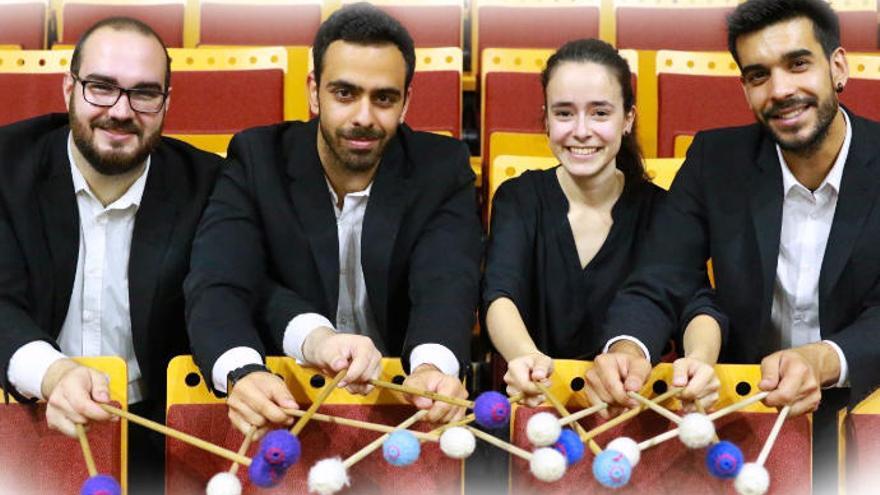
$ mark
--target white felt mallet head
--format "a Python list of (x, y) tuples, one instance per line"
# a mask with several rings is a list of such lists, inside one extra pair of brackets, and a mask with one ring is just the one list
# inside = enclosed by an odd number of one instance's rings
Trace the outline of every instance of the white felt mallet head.
[(617, 451), (623, 454), (633, 468), (639, 463), (641, 450), (639, 448), (638, 444), (632, 438), (626, 437), (617, 437), (606, 445), (606, 450), (612, 450)]
[(476, 444), (476, 440), (473, 434), (465, 428), (461, 427), (452, 427), (443, 432), (440, 438), (440, 447), (444, 454), (451, 458), (458, 459), (463, 459), (468, 457), (474, 452)]
[(738, 494), (743, 495), (763, 495), (768, 491), (770, 482), (769, 474), (765, 468), (761, 465), (756, 463), (745, 463), (736, 478), (734, 485)]
[(336, 493), (350, 484), (346, 468), (341, 459), (337, 458), (332, 458), (324, 459), (316, 463), (310, 470), (308, 476), (308, 487), (310, 492), (318, 493), (320, 495), (331, 495)]
[(707, 415), (700, 413), (691, 413), (684, 416), (679, 426), (679, 438), (683, 444), (692, 449), (704, 448), (712, 443), (715, 435), (715, 428), (712, 421)]
[(565, 456), (554, 448), (540, 448), (534, 451), (530, 463), (530, 470), (537, 479), (547, 482), (554, 482), (560, 479), (566, 473), (567, 463)]
[(242, 486), (237, 476), (227, 472), (220, 472), (212, 477), (206, 487), (206, 495), (242, 495)]
[(535, 447), (546, 447), (554, 444), (558, 439), (561, 433), (562, 428), (557, 417), (551, 413), (545, 412), (541, 412), (532, 416), (527, 423), (526, 433), (529, 440)]

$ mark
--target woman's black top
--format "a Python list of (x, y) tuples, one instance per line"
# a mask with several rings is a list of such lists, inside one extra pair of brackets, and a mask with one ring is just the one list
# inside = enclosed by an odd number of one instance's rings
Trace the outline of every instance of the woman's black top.
[(613, 298), (631, 271), (650, 224), (655, 206), (666, 194), (664, 190), (649, 182), (628, 183), (611, 211), (613, 224), (604, 243), (586, 267), (581, 267), (574, 236), (567, 217), (569, 204), (553, 169), (525, 172), (521, 176), (505, 181), (494, 196), (483, 290), (483, 315), (494, 300), (505, 296), (514, 302), (538, 348), (544, 353), (554, 358), (590, 358), (602, 349), (602, 326)]

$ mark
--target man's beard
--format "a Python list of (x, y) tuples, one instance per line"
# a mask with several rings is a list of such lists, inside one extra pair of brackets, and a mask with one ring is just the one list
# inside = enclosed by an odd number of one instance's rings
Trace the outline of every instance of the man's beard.
[[(339, 129), (332, 131), (319, 122), (320, 131), (327, 146), (339, 164), (351, 173), (360, 173), (368, 171), (376, 165), (384, 152), (386, 132), (380, 129), (375, 129), (356, 127), (350, 130)], [(374, 139), (378, 141), (375, 149), (361, 153), (351, 151), (343, 148), (341, 144), (341, 139)]]
[[(817, 103), (817, 97), (794, 97), (776, 104), (762, 113), (764, 119), (761, 123), (773, 136), (776, 142), (782, 150), (791, 152), (797, 155), (809, 156), (819, 149), (827, 136), (831, 125), (838, 111), (838, 102), (833, 96), (828, 98), (821, 103)], [(817, 110), (817, 117), (816, 126), (812, 133), (804, 139), (793, 141), (787, 141), (777, 134), (768, 123), (772, 116), (791, 107), (800, 105), (815, 105)]]
[[(77, 119), (73, 104), (71, 106), (70, 124), (73, 140), (81, 154), (98, 173), (108, 176), (121, 175), (132, 171), (142, 164), (159, 143), (161, 136), (161, 128), (144, 139), (144, 132), (131, 119), (121, 120), (110, 117), (105, 117), (90, 123), (84, 124)], [(93, 144), (95, 129), (115, 130), (133, 133), (138, 139), (140, 144), (132, 154), (116, 150), (101, 152)], [(92, 140), (88, 139), (91, 134)], [(85, 127), (90, 125), (90, 129)]]

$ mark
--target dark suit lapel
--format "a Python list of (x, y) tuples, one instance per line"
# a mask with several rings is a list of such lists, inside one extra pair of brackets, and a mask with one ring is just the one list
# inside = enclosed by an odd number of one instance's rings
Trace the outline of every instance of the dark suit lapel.
[(330, 319), (334, 320), (338, 304), (339, 266), (337, 222), (329, 189), (317, 152), (317, 119), (314, 119), (303, 132), (296, 135), (297, 142), (292, 147), (287, 166), (289, 176), (293, 179), (290, 185), (290, 192), (295, 213), (307, 236), (323, 287)]
[(129, 303), (134, 347), (140, 357), (149, 346), (150, 338), (149, 332), (150, 326), (149, 322), (157, 285), (163, 271), (162, 266), (175, 224), (180, 198), (174, 199), (172, 177), (173, 171), (161, 152), (153, 153), (142, 199), (136, 215), (131, 244), (128, 273), (129, 279)]
[(877, 155), (872, 142), (873, 137), (867, 135), (856, 117), (851, 117), (853, 132), (849, 153), (845, 162), (837, 205), (822, 264), (820, 275), (820, 301), (828, 301), (831, 292), (849, 259), (854, 244), (861, 232), (864, 223), (877, 198), (879, 181), (877, 173), (876, 160)]
[(365, 214), (361, 244), (361, 260), (370, 303), (379, 329), (387, 329), (388, 285), (391, 259), (410, 190), (405, 175), (408, 166), (407, 159), (401, 140), (402, 131), (388, 145), (374, 180)]
[[(40, 210), (52, 260), (56, 290), (54, 294), (53, 309), (53, 334), (57, 334), (66, 316), (76, 271), (80, 234), (79, 214), (73, 185), (67, 148), (67, 129), (54, 133), (50, 140), (48, 153), (36, 159), (48, 159), (49, 173), (47, 179), (40, 183), (38, 191)], [(37, 164), (37, 168), (42, 168), (43, 164)]]
[(760, 148), (756, 166), (752, 173), (750, 205), (761, 262), (762, 298), (762, 321), (769, 321), (774, 283), (778, 258), (781, 232), (783, 193), (782, 174), (774, 142), (766, 134)]

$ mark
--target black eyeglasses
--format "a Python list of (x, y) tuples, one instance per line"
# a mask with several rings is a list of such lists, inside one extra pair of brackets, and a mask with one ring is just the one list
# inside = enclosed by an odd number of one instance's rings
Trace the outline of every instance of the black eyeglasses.
[(72, 79), (81, 84), (84, 98), (87, 102), (95, 106), (107, 108), (114, 106), (124, 93), (127, 97), (129, 105), (132, 110), (141, 113), (159, 113), (163, 108), (167, 96), (167, 92), (151, 89), (132, 88), (128, 89), (120, 87), (114, 84), (102, 81), (84, 80), (71, 72)]

